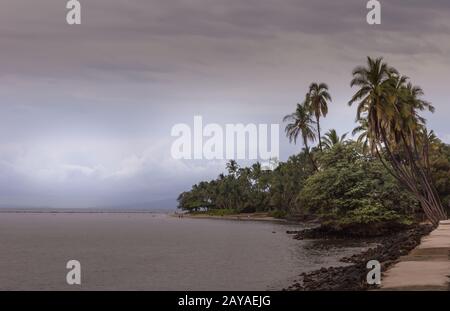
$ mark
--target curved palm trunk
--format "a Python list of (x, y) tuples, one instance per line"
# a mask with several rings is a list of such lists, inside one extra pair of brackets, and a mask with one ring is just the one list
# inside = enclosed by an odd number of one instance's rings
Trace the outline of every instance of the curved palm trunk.
[[(422, 167), (416, 163), (412, 152), (404, 135), (402, 138), (408, 158), (408, 163), (400, 163), (395, 157), (392, 152), (390, 144), (387, 138), (386, 134), (383, 130), (381, 131), (384, 145), (390, 160), (392, 167), (394, 171), (389, 170), (390, 173), (405, 186), (416, 198), (420, 203), (423, 210), (427, 217), (435, 226), (438, 225), (441, 220), (446, 220), (447, 216), (446, 212), (434, 187), (428, 176), (424, 171)], [(380, 159), (383, 162), (381, 155), (377, 152)]]
[(415, 175), (419, 181), (422, 187), (422, 189), (431, 205), (433, 209), (434, 216), (439, 220), (446, 220), (447, 216), (446, 212), (442, 205), (441, 201), (433, 184), (431, 180), (424, 170), (422, 166), (418, 165), (414, 159), (413, 153), (408, 145), (407, 145), (405, 137), (402, 134), (402, 138), (405, 145), (410, 162), (412, 165), (412, 169)]
[(317, 113), (316, 115), (317, 129), (318, 133), (319, 147), (320, 150), (323, 151), (322, 144), (321, 134), (320, 127), (320, 117)]

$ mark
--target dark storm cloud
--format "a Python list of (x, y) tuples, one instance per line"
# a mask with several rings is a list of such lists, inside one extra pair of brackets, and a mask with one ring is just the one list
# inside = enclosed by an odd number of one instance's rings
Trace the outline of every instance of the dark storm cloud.
[[(177, 45), (169, 42), (195, 37), (199, 62), (213, 58), (210, 49), (217, 45), (216, 40), (237, 40), (227, 52), (239, 54), (239, 44), (246, 41), (265, 41), (276, 44), (276, 38), (290, 34), (319, 35), (330, 45), (339, 44), (344, 36), (354, 50), (376, 48), (376, 38), (383, 32), (401, 32), (403, 36), (413, 36), (417, 39), (430, 34), (447, 36), (450, 23), (448, 18), (450, 7), (448, 1), (417, 1), (406, 0), (382, 1), (382, 25), (373, 28), (365, 23), (366, 9), (364, 0), (342, 0), (338, 1), (320, 0), (244, 0), (211, 1), (199, 0), (185, 1), (173, 0), (133, 1), (105, 0), (82, 1), (83, 23), (80, 27), (70, 27), (64, 24), (65, 9), (62, 0), (42, 0), (30, 7), (27, 0), (8, 0), (1, 3), (0, 15), (1, 63), (4, 71), (19, 72), (56, 73), (67, 75), (74, 71), (89, 68), (92, 63), (103, 62), (103, 65), (94, 63), (94, 68), (101, 67), (106, 70), (137, 71), (146, 71), (145, 62), (154, 62), (171, 70), (171, 64), (184, 60), (187, 50), (171, 51), (164, 59), (165, 47)], [(394, 53), (412, 51), (408, 43), (403, 48), (390, 42), (384, 42), (384, 49)], [(366, 35), (374, 36), (373, 47), (369, 43), (359, 44), (359, 38)], [(425, 51), (436, 48), (429, 44), (423, 47), (419, 45), (415, 49)], [(152, 44), (160, 45), (160, 49), (152, 50)], [(146, 68), (153, 72), (154, 64)], [(247, 49), (247, 53), (258, 53)]]
[[(366, 9), (364, 0), (342, 0), (338, 1), (322, 0), (283, 0), (277, 1), (267, 0), (192, 1), (161, 1), (133, 1), (124, 7), (123, 2), (108, 1), (110, 10), (114, 9), (115, 13), (111, 14), (111, 18), (107, 17), (109, 10), (102, 11), (103, 16), (110, 20), (121, 20), (125, 27), (115, 28), (116, 31), (138, 35), (171, 35), (175, 36), (194, 35), (219, 38), (238, 37), (256, 38), (274, 35), (281, 32), (297, 32), (327, 35), (331, 36), (336, 33), (351, 32), (359, 28), (369, 28), (365, 24)], [(382, 5), (384, 18), (382, 28), (386, 30), (393, 30), (397, 29), (426, 32), (449, 29), (445, 26), (436, 24), (436, 18), (443, 18), (441, 14), (450, 9), (448, 2), (442, 1), (419, 1), (396, 0), (392, 1), (382, 1)], [(88, 18), (98, 19), (94, 12)], [(117, 12), (121, 12), (125, 17), (117, 16)]]
[[(354, 112), (345, 105), (351, 94), (349, 83), (352, 67), (364, 62), (366, 55), (383, 56), (424, 88), (428, 99), (436, 105), (439, 113), (430, 119), (435, 130), (449, 141), (450, 133), (446, 118), (450, 113), (446, 91), (450, 65), (450, 1), (382, 0), (382, 25), (370, 26), (366, 23), (367, 0), (82, 0), (82, 26), (68, 26), (65, 22), (65, 0), (1, 0), (0, 9), (0, 203), (17, 202), (42, 204), (62, 204), (69, 199), (72, 204), (105, 204), (122, 201), (145, 202), (155, 198), (175, 197), (179, 191), (204, 178), (213, 177), (221, 170), (222, 164), (177, 163), (168, 157), (171, 142), (170, 129), (174, 123), (191, 123), (194, 114), (204, 115), (206, 122), (227, 123), (279, 123), (284, 114), (290, 112), (311, 81), (325, 81), (330, 85), (334, 100), (329, 116), (324, 122), (324, 128), (337, 128), (339, 132), (349, 132), (353, 126)], [(282, 159), (300, 149), (282, 140)]]

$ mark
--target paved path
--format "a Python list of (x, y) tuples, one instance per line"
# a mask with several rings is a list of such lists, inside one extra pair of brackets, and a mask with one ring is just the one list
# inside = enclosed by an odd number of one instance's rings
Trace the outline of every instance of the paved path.
[(381, 289), (384, 290), (450, 290), (450, 220), (440, 222), (442, 223), (429, 235), (423, 238), (421, 244), (417, 247), (408, 255), (400, 258), (400, 261), (383, 274)]

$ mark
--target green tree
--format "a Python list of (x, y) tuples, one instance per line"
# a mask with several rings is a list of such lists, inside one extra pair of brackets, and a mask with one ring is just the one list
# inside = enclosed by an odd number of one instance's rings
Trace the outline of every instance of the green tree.
[(271, 173), (269, 183), (269, 199), (271, 210), (281, 211), (285, 213), (296, 213), (296, 199), (304, 184), (308, 178), (314, 173), (315, 169), (311, 162), (307, 153), (301, 152), (300, 154), (292, 156), (287, 161), (282, 163)]
[(312, 120), (308, 106), (307, 106), (306, 102), (302, 104), (298, 104), (295, 112), (284, 117), (283, 122), (291, 122), (287, 124), (285, 129), (286, 135), (289, 139), (290, 142), (296, 143), (299, 136), (302, 138), (305, 149), (305, 153), (309, 156), (312, 164), (317, 171), (317, 167), (316, 165), (308, 144), (309, 141), (315, 141), (316, 137), (314, 132), (314, 128), (313, 126), (315, 122)]
[(402, 223), (408, 218), (404, 215), (413, 213), (418, 203), (388, 172), (378, 160), (372, 156), (359, 153), (357, 143), (353, 142), (339, 144), (331, 149), (326, 149), (318, 158), (322, 169), (307, 179), (298, 197), (298, 207), (302, 212), (320, 216), (326, 222), (336, 224), (360, 224), (390, 222)]
[(309, 88), (309, 90), (306, 96), (306, 102), (312, 114), (315, 116), (316, 120), (317, 131), (319, 143), (319, 149), (322, 150), (322, 143), (320, 123), (320, 117), (326, 117), (328, 110), (328, 105), (332, 100), (330, 95), (328, 91), (329, 91), (328, 85), (324, 83), (312, 83)]
[[(436, 224), (447, 216), (430, 178), (429, 169), (423, 155), (426, 150), (424, 142), (427, 138), (423, 134), (425, 128), (425, 121), (418, 113), (426, 109), (433, 112), (433, 106), (419, 98), (423, 93), (420, 88), (407, 83), (408, 79), (398, 74), (397, 70), (387, 65), (381, 58), (375, 59), (368, 57), (366, 67), (360, 66), (353, 71), (352, 87), (359, 87), (349, 103), (351, 105), (357, 102), (357, 120), (366, 122), (367, 126), (365, 134), (373, 152), (377, 154), (380, 160), (389, 172), (411, 191), (420, 202), (423, 209), (429, 220)], [(384, 161), (383, 151), (390, 164)]]
[(336, 130), (334, 129), (330, 129), (325, 135), (325, 136), (323, 139), (323, 145), (325, 148), (326, 149), (330, 149), (334, 146), (338, 144), (340, 144), (344, 142), (346, 138), (347, 134), (347, 133), (344, 134), (340, 136), (338, 135)]
[(352, 134), (354, 136), (358, 135), (356, 142), (361, 146), (362, 150), (364, 153), (368, 153), (370, 151), (371, 153), (375, 153), (374, 149), (370, 147), (370, 142), (367, 135), (368, 135), (368, 123), (366, 119), (361, 119), (357, 121), (359, 121), (359, 125), (353, 129)]

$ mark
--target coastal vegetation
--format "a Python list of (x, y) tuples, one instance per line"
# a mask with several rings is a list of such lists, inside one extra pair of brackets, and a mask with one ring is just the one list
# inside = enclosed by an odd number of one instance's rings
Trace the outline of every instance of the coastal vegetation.
[(423, 111), (434, 112), (434, 107), (423, 99), (423, 90), (380, 58), (374, 59), (367, 57), (367, 65), (355, 67), (350, 85), (357, 89), (348, 104), (356, 106), (356, 126), (352, 133), (353, 139), (348, 138), (348, 133), (340, 135), (332, 128), (322, 136), (321, 119), (327, 116), (331, 98), (328, 86), (324, 83), (312, 83), (302, 103), (297, 104), (295, 111), (284, 118), (286, 137), (295, 145), (300, 139), (304, 147), (298, 154), (292, 155), (286, 162), (280, 162), (275, 170), (263, 170), (259, 162), (249, 167), (241, 167), (233, 159), (226, 164), (227, 174), (221, 174), (213, 181), (203, 181), (193, 186), (191, 190), (181, 193), (178, 199), (180, 209), (190, 212), (204, 211), (216, 214), (260, 212), (268, 212), (275, 216), (320, 220), (323, 227), (339, 231), (358, 231), (361, 227), (379, 231), (381, 227), (402, 228), (420, 220), (427, 219), (434, 225), (446, 218), (450, 201), (450, 146), (445, 144), (427, 127)]

